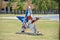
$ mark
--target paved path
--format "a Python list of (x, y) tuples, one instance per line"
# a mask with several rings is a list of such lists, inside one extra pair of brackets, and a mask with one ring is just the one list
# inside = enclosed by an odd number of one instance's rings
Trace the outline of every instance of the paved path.
[[(59, 15), (43, 15), (41, 16), (35, 16), (38, 17), (42, 17), (42, 19), (48, 20), (46, 19), (50, 20), (54, 21), (52, 20), (59, 21)], [(17, 19), (16, 15), (15, 17), (10, 16), (12, 17), (0, 17), (0, 19)]]

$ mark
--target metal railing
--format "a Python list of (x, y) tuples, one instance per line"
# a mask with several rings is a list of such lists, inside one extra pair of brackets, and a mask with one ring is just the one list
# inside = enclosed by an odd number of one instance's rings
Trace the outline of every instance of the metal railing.
[[(59, 14), (58, 11), (59, 10), (52, 10), (44, 11), (36, 10), (32, 10), (32, 13), (35, 14)], [(16, 10), (8, 11), (4, 10), (6, 11), (0, 11), (0, 14), (25, 14), (26, 11), (24, 10)]]

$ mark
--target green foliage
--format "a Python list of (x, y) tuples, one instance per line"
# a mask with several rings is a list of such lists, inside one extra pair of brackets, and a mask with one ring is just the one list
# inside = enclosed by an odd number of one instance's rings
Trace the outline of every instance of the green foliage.
[(32, 0), (32, 3), (36, 5), (38, 4), (38, 0)]
[(41, 0), (38, 5), (38, 9), (41, 10), (47, 10), (47, 6), (45, 1)]
[(23, 10), (23, 4), (20, 2), (18, 2), (17, 6), (19, 7), (18, 10)]
[[(35, 8), (33, 9), (38, 10), (45, 10), (54, 9), (58, 9), (56, 10), (60, 9), (58, 7), (58, 1), (56, 0), (29, 0), (32, 1), (32, 5), (33, 3)], [(16, 2), (18, 2), (17, 5), (19, 8), (16, 10), (23, 10), (23, 5), (26, 5), (23, 3), (26, 3), (26, 0), (10, 0), (12, 1), (8, 3), (8, 6), (12, 6), (11, 3)]]
[(11, 7), (12, 5), (12, 3), (10, 2), (6, 4), (8, 5), (7, 6)]
[(51, 8), (54, 9), (58, 9), (58, 3), (55, 1), (51, 1)]
[(58, 2), (57, 2), (53, 0), (37, 0), (36, 4), (37, 3), (36, 5), (35, 3), (35, 8), (37, 8), (37, 10), (45, 10), (54, 9), (58, 9)]
[(16, 2), (18, 0), (11, 0), (11, 2)]
[(26, 0), (21, 0), (19, 1), (24, 2)]

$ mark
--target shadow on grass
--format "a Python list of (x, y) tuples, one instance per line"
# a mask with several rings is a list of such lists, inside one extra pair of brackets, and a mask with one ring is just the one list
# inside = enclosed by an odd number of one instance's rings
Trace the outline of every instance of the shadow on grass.
[(42, 36), (44, 34), (40, 33), (35, 33), (27, 32), (19, 33), (21, 32), (16, 32), (16, 34), (22, 34), (29, 35), (36, 36), (40, 36), (41, 35)]

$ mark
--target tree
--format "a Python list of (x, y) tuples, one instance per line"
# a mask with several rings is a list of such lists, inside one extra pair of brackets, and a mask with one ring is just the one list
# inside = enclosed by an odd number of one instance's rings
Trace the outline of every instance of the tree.
[[(31, 3), (32, 1), (32, 3), (34, 6), (34, 10), (49, 10), (52, 9), (50, 10), (54, 9), (58, 9), (58, 2), (55, 0), (29, 0)], [(26, 0), (11, 0), (10, 5), (13, 5), (15, 2), (17, 7), (16, 11), (17, 10), (25, 10), (25, 9), (27, 6)], [(17, 2), (18, 3), (16, 3), (16, 2)]]
[(36, 5), (37, 10), (45, 10), (54, 9), (58, 9), (58, 2), (57, 2), (53, 0), (37, 0), (37, 6), (35, 3), (35, 7)]
[(23, 10), (23, 3), (19, 0), (11, 0), (8, 4), (8, 6), (12, 6), (12, 9), (15, 10)]

